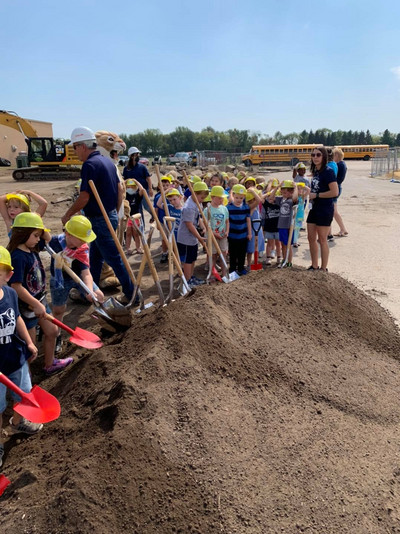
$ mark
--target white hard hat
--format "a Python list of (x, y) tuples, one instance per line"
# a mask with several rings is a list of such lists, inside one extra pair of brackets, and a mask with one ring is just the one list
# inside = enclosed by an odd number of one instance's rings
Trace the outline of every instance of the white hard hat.
[(71, 136), (71, 141), (68, 145), (74, 145), (72, 144), (77, 143), (85, 141), (96, 141), (96, 138), (94, 132), (90, 129), (86, 127), (77, 127), (72, 131)]
[(136, 147), (130, 147), (128, 151), (128, 156), (131, 156), (133, 154), (140, 153), (139, 149)]

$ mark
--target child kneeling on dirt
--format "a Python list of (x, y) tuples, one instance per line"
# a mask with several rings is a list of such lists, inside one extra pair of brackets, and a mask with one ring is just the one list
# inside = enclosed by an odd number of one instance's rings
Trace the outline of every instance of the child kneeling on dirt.
[[(28, 363), (36, 358), (38, 351), (31, 339), (24, 322), (20, 315), (18, 305), (18, 297), (14, 289), (6, 286), (13, 273), (10, 254), (4, 247), (0, 246), (0, 344), (1, 348), (0, 363), (0, 372), (6, 376), (24, 392), (29, 393), (32, 388)], [(13, 432), (17, 433), (36, 434), (44, 425), (30, 422), (14, 411), (10, 423)], [(4, 453), (4, 448), (2, 436), (2, 415), (7, 406), (6, 397), (7, 388), (4, 384), (0, 384), (0, 467)], [(14, 402), (19, 402), (21, 398), (16, 393), (10, 392)]]
[[(95, 294), (99, 301), (103, 302), (104, 296), (101, 290), (94, 284), (90, 269), (88, 244), (96, 239), (96, 235), (92, 230), (92, 226), (89, 220), (81, 215), (71, 217), (65, 226), (65, 233), (52, 237), (50, 242), (50, 246), (54, 252), (59, 253), (61, 261), (59, 268), (62, 269), (62, 262), (64, 262), (70, 267)], [(69, 293), (71, 289), (81, 287), (65, 272), (60, 271), (56, 262), (52, 259), (50, 268), (51, 274), (50, 284), (52, 303), (52, 310), (55, 318), (62, 321), (66, 309), (66, 305)], [(62, 348), (61, 334), (59, 333), (56, 344), (56, 353), (61, 352)], [(86, 299), (91, 302), (92, 298), (89, 294), (85, 294)]]
[[(197, 227), (199, 220), (199, 210), (194, 200), (190, 196), (182, 209), (181, 223), (178, 230), (177, 239), (178, 249), (183, 268), (184, 275), (190, 286), (198, 286), (205, 282), (194, 276), (194, 269), (198, 251), (198, 246), (199, 240), (202, 244), (206, 241), (198, 232)], [(208, 195), (209, 191), (206, 183), (200, 181), (194, 184), (193, 190), (200, 205)]]

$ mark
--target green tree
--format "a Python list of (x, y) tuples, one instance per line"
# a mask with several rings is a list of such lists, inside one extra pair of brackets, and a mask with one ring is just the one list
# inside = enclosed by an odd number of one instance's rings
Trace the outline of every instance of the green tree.
[(383, 133), (382, 137), (381, 138), (381, 144), (387, 144), (390, 146), (394, 146), (394, 137), (388, 129), (386, 129)]
[(374, 144), (373, 141), (372, 136), (369, 130), (370, 129), (367, 129), (366, 134), (366, 144)]

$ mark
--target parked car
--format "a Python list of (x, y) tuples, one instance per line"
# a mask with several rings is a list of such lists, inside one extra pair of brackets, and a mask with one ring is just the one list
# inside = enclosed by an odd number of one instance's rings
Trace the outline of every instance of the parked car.
[(140, 157), (139, 162), (140, 163), (141, 163), (147, 166), (149, 165), (149, 161), (148, 159), (144, 157)]
[(120, 155), (119, 158), (118, 164), (121, 166), (125, 166), (128, 162), (129, 161), (129, 157), (124, 155)]
[(176, 152), (174, 156), (170, 157), (167, 158), (167, 164), (170, 165), (176, 165), (182, 163), (186, 164), (190, 164), (191, 157), (189, 153), (187, 152)]
[(157, 164), (157, 165), (161, 165), (162, 163), (162, 157), (158, 155), (153, 157), (152, 164), (153, 166)]

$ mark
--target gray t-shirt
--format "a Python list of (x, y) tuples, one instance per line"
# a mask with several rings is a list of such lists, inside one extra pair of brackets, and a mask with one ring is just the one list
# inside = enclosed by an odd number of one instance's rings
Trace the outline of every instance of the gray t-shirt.
[(181, 243), (181, 244), (193, 246), (198, 244), (198, 240), (189, 230), (184, 222), (192, 222), (195, 227), (197, 227), (199, 218), (199, 212), (198, 208), (196, 204), (190, 196), (183, 206), (181, 220), (178, 230), (177, 238), (177, 242)]
[(274, 203), (280, 206), (280, 210), (278, 222), (278, 229), (289, 229), (291, 224), (292, 213), (293, 201), (291, 198), (287, 199), (283, 199), (283, 197), (276, 197)]

